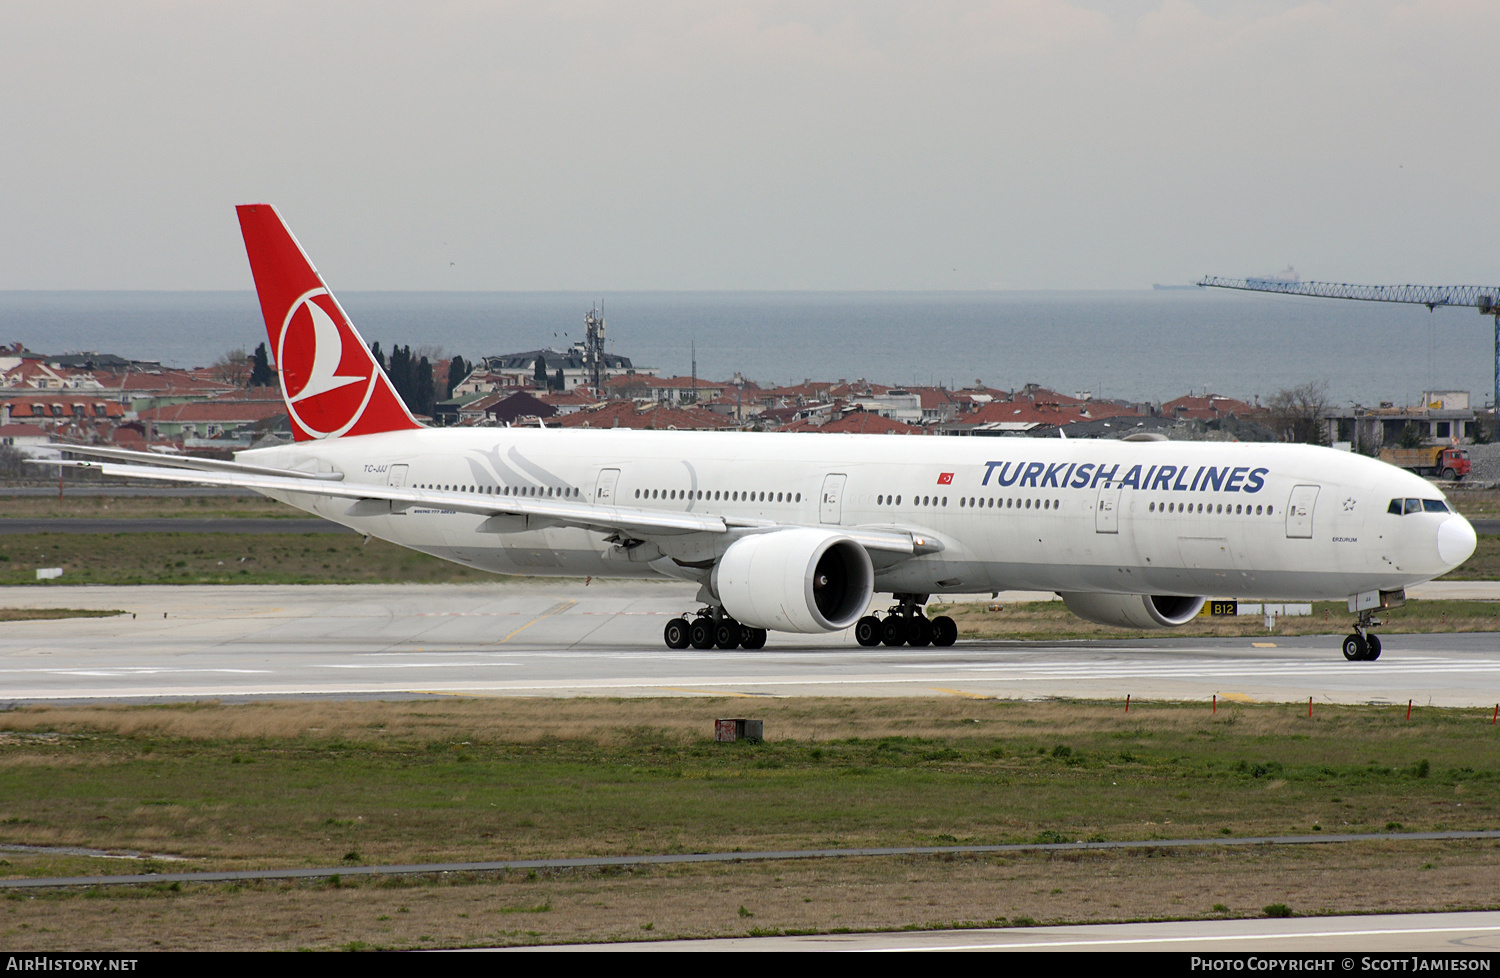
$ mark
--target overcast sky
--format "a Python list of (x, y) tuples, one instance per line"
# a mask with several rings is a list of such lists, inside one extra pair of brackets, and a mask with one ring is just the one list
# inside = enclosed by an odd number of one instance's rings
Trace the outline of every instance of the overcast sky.
[(1500, 3), (1483, 0), (996, 2), (720, 2), (185, 0), (0, 0), (0, 289), (249, 289), (233, 204), (274, 202), (335, 289), (1133, 289), (1210, 274), (1265, 274), (1294, 263), (1304, 277), (1359, 282), (1498, 283)]

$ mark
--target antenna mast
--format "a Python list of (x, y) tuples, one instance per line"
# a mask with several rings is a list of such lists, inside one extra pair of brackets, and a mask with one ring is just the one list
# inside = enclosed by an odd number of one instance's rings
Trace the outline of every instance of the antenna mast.
[(605, 324), (601, 304), (593, 309), (585, 316), (586, 332), (584, 362), (589, 381), (597, 396), (602, 396), (606, 372), (604, 348)]

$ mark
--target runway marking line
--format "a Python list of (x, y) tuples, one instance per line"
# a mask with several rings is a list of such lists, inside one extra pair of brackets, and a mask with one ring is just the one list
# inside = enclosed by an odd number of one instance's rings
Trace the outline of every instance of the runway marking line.
[(926, 945), (869, 949), (877, 953), (942, 950), (992, 950), (1123, 945), (1169, 944), (1227, 941), (1283, 940), (1294, 939), (1325, 939), (1331, 937), (1410, 935), (1454, 933), (1488, 933), (1496, 931), (1495, 927), (1478, 925), (1467, 927), (1334, 930), (1267, 934), (1203, 935), (1112, 939), (1047, 940), (1027, 942)]
[(1252, 698), (1246, 694), (1238, 693), (1218, 693), (1219, 697), (1231, 702), (1250, 703), (1257, 702)]
[(985, 700), (990, 700), (996, 698), (991, 695), (969, 692), (961, 690), (951, 689), (939, 687), (930, 687), (936, 691), (960, 697)]
[(1275, 648), (1277, 647), (1276, 643), (1264, 642), (1252, 642), (1252, 647), (1259, 648)]
[(555, 605), (500, 640), (496, 644), (502, 644), (508, 641), (516, 635), (537, 623), (547, 618), (566, 611), (577, 604), (577, 600), (566, 600)]
[(694, 693), (706, 695), (740, 698), (772, 698), (775, 694), (761, 693), (746, 693), (698, 689), (681, 687), (659, 686), (658, 688), (672, 691)]

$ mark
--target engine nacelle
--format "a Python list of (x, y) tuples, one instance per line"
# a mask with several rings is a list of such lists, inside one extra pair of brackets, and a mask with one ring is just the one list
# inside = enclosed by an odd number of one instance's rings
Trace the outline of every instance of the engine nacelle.
[(731, 544), (713, 571), (712, 586), (727, 613), (742, 624), (763, 628), (804, 633), (829, 632), (849, 627), (864, 613), (872, 597), (874, 577), (871, 560), (862, 545), (836, 532), (814, 528), (788, 528), (744, 537)]
[(1181, 626), (1196, 617), (1207, 599), (1201, 597), (1163, 596), (1156, 595), (1093, 593), (1059, 593), (1068, 609), (1076, 616), (1099, 624), (1140, 629), (1157, 629)]

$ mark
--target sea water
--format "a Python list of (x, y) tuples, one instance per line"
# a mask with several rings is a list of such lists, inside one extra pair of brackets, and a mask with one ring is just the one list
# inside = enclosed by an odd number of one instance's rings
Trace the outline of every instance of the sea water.
[[(723, 381), (736, 372), (764, 386), (799, 383), (805, 378), (961, 387), (977, 382), (1008, 390), (1032, 382), (1064, 393), (1156, 401), (1204, 390), (1252, 401), (1304, 383), (1323, 383), (1331, 405), (1413, 403), (1428, 389), (1470, 390), (1476, 407), (1489, 401), (1493, 373), (1493, 322), (1475, 311), (1203, 290), (1139, 291), (956, 292), (346, 292), (338, 297), (367, 341), (464, 358), (569, 346), (583, 337), (585, 312), (602, 304), (609, 349), (665, 376), (688, 375), (696, 352), (697, 377)], [(229, 349), (252, 349), (266, 338), (255, 295), (245, 292), (66, 292), (0, 291), (0, 343), (18, 342), (43, 353), (97, 351), (180, 366), (208, 365)]]

